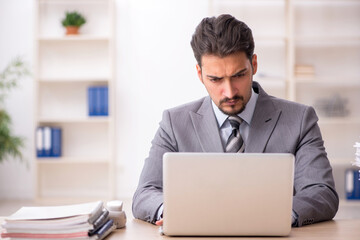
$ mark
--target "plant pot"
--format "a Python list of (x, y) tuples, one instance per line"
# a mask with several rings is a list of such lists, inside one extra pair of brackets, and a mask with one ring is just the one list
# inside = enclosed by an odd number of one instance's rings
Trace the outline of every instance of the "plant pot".
[(79, 34), (78, 29), (79, 31), (79, 27), (75, 26), (67, 26), (66, 29), (66, 35), (74, 35)]

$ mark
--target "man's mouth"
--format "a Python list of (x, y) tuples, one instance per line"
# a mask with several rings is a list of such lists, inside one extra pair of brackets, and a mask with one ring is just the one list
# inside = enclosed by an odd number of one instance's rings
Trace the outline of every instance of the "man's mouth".
[(238, 100), (242, 100), (244, 98), (240, 96), (236, 96), (232, 98), (225, 98), (220, 101), (220, 105), (226, 105), (231, 106), (235, 105), (240, 101)]

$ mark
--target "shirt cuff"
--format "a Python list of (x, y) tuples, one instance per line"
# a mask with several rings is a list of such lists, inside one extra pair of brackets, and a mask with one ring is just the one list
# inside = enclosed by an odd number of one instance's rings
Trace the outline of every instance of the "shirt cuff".
[(294, 227), (298, 225), (298, 215), (293, 209), (292, 211), (292, 227)]
[(157, 214), (157, 220), (158, 220), (162, 219), (163, 211), (163, 203), (159, 208)]

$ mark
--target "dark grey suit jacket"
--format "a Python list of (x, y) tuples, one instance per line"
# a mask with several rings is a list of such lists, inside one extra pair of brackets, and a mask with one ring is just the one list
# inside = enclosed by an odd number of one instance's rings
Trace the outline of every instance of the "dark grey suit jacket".
[[(305, 225), (321, 221), (332, 219), (337, 212), (339, 200), (335, 189), (331, 166), (328, 161), (319, 127), (317, 123), (318, 119), (313, 108), (267, 95), (258, 83), (253, 82), (253, 90), (259, 94), (250, 128), (245, 150), (248, 153), (291, 153), (295, 155), (295, 167), (293, 209), (298, 215), (298, 226)], [(138, 187), (134, 195), (132, 208), (134, 217), (155, 223), (157, 215), (157, 211), (163, 202), (162, 156), (166, 152), (224, 152), (216, 119), (213, 111), (210, 97), (206, 97), (197, 101), (164, 111), (162, 120), (153, 141), (149, 156), (146, 160), (141, 174)]]

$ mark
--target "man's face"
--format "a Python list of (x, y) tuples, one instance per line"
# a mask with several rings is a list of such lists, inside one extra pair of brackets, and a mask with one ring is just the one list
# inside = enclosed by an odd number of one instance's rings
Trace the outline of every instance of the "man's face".
[(243, 111), (251, 96), (252, 79), (257, 70), (257, 57), (254, 53), (251, 63), (244, 52), (238, 52), (222, 58), (214, 55), (206, 55), (202, 56), (202, 66), (197, 65), (196, 67), (199, 78), (205, 87), (213, 101), (222, 112), (228, 115), (235, 115)]

